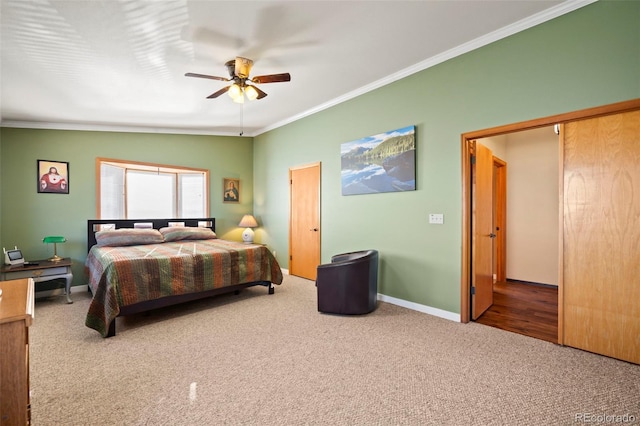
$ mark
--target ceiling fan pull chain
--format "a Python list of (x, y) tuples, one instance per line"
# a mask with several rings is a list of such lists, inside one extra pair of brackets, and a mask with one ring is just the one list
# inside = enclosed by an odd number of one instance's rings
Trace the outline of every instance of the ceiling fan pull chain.
[(239, 135), (239, 136), (243, 136), (244, 131), (243, 130), (243, 110), (244, 104), (240, 104), (241, 111), (240, 112), (240, 125), (241, 129)]

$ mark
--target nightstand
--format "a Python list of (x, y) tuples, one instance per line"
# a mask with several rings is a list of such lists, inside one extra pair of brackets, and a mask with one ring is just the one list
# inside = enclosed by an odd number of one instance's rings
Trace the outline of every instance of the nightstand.
[(39, 260), (31, 261), (23, 265), (4, 265), (0, 270), (0, 280), (7, 281), (28, 278), (32, 278), (35, 283), (48, 281), (65, 278), (66, 282), (65, 288), (67, 303), (73, 303), (70, 297), (70, 288), (73, 277), (71, 268), (72, 263), (70, 258), (65, 258), (56, 262), (48, 260)]

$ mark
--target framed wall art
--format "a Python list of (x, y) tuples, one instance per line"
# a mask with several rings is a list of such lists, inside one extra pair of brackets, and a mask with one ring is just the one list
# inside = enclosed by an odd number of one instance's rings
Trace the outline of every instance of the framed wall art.
[(415, 165), (415, 126), (409, 126), (349, 142), (341, 145), (341, 177), (342, 195), (349, 195), (404, 191), (412, 191), (416, 189)]
[(37, 193), (46, 193), (69, 194), (69, 163), (65, 162), (45, 160), (37, 160)]
[(223, 194), (224, 194), (223, 198), (223, 202), (239, 203), (240, 185), (240, 180), (232, 178), (224, 178), (223, 181)]

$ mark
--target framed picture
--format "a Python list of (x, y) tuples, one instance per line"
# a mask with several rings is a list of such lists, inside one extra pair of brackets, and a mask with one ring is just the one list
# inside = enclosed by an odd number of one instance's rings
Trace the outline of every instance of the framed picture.
[(69, 194), (69, 163), (67, 162), (52, 161), (48, 160), (37, 160), (37, 193), (48, 193)]
[(227, 178), (223, 178), (223, 202), (239, 203), (240, 183), (240, 179)]
[(366, 194), (401, 191), (412, 191), (416, 189), (415, 166), (415, 125), (402, 128), (348, 142), (341, 145), (341, 175), (342, 195)]

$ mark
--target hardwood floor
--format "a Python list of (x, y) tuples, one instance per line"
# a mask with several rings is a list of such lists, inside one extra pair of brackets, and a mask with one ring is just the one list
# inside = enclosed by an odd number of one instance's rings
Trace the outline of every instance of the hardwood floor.
[(475, 321), (479, 323), (555, 343), (558, 343), (558, 293), (557, 288), (525, 283), (516, 281), (495, 282), (493, 294), (494, 299), (493, 305)]

